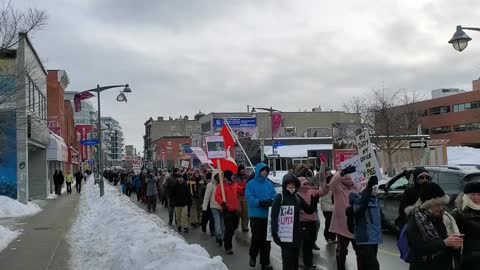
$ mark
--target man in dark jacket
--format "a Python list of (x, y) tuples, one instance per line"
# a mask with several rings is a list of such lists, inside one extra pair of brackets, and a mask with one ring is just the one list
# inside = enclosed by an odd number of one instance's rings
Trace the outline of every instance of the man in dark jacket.
[(395, 222), (398, 227), (401, 230), (407, 222), (407, 217), (405, 213), (405, 209), (410, 206), (414, 205), (417, 201), (419, 197), (420, 191), (422, 185), (431, 181), (431, 177), (428, 171), (423, 167), (416, 167), (413, 173), (413, 180), (414, 184), (406, 188), (400, 201), (399, 212), (399, 216)]
[[(286, 174), (283, 179), (282, 189), (282, 193), (277, 195), (272, 205), (271, 218), (271, 225), (272, 237), (275, 243), (281, 247), (282, 253), (282, 258), (283, 270), (297, 270), (298, 268), (299, 251), (301, 246), (302, 236), (302, 232), (300, 224), (300, 210), (302, 210), (308, 214), (313, 214), (316, 210), (319, 199), (319, 196), (312, 197), (310, 206), (297, 193), (300, 186), (300, 182), (297, 177), (292, 174)], [(281, 226), (284, 230), (280, 230)]]
[(76, 191), (77, 193), (81, 193), (81, 187), (82, 181), (84, 177), (84, 176), (81, 171), (80, 168), (75, 175), (75, 183)]
[(181, 177), (181, 174), (178, 168), (174, 168), (172, 171), (171, 175), (166, 179), (164, 184), (165, 188), (165, 194), (167, 197), (168, 206), (169, 214), (169, 225), (172, 225), (175, 208), (175, 205), (172, 199), (172, 192), (177, 182), (177, 179)]
[(183, 230), (186, 234), (189, 230), (188, 225), (188, 206), (191, 205), (192, 200), (191, 195), (185, 180), (181, 175), (177, 181), (176, 185), (173, 188), (171, 194), (171, 201), (175, 207), (176, 218), (176, 222), (179, 232)]

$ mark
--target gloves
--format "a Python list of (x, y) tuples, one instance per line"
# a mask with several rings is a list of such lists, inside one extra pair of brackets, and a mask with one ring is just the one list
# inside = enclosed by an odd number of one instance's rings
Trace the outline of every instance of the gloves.
[(378, 185), (378, 180), (377, 176), (371, 176), (368, 182), (367, 186), (368, 188), (372, 188), (373, 186)]
[(279, 234), (272, 234), (273, 241), (279, 246), (283, 245), (282, 244), (282, 243), (278, 235)]
[(356, 167), (351, 165), (350, 165), (341, 171), (341, 175), (342, 177), (348, 174), (354, 173), (356, 171)]
[(270, 207), (272, 205), (273, 201), (271, 200), (263, 200), (259, 201), (259, 207), (266, 208)]
[(224, 201), (221, 205), (223, 211), (227, 211), (227, 206), (225, 202)]

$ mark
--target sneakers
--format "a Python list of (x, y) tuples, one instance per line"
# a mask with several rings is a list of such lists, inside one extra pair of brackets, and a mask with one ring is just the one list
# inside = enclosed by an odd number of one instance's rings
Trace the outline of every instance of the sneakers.
[(232, 255), (235, 253), (230, 249), (225, 251), (227, 255)]
[(317, 246), (316, 242), (313, 246), (313, 249), (318, 251), (319, 250), (321, 249)]
[(273, 267), (269, 265), (262, 265), (262, 270), (273, 270)]
[(249, 266), (253, 268), (256, 267), (256, 258), (250, 257), (249, 264)]

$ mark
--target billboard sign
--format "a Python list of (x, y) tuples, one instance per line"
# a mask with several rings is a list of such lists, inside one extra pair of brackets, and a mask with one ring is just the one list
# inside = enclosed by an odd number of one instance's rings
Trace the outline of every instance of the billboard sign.
[[(258, 135), (257, 134), (257, 119), (254, 117), (232, 117), (230, 118), (226, 118), (229, 125), (232, 130), (238, 138), (248, 138), (257, 139)], [(213, 118), (213, 128), (218, 129), (222, 128), (224, 123), (224, 118)]]

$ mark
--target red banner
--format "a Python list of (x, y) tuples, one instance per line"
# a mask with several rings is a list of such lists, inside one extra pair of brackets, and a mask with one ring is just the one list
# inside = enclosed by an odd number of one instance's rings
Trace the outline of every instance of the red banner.
[(282, 125), (282, 116), (281, 112), (273, 112), (272, 117), (272, 133), (274, 137), (276, 136)]
[(342, 162), (358, 154), (356, 149), (334, 149), (333, 151), (334, 157), (333, 162), (334, 160), (334, 166), (335, 170), (339, 170), (340, 164)]
[[(76, 125), (76, 130), (78, 135), (79, 133), (79, 141), (88, 139), (88, 134), (93, 130), (93, 126), (91, 125)], [(80, 145), (80, 156), (82, 161), (84, 161), (88, 159), (88, 146), (82, 145)]]

